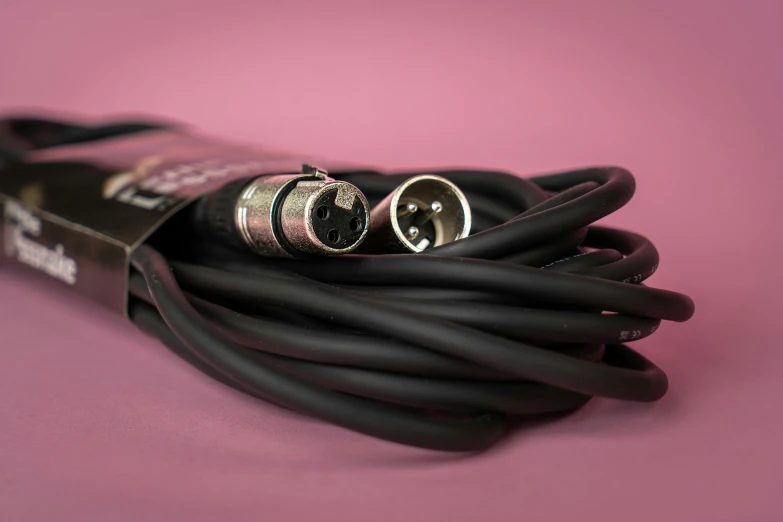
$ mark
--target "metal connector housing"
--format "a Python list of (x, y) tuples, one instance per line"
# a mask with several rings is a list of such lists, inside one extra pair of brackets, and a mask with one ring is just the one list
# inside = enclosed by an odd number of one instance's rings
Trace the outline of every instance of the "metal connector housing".
[(367, 239), (360, 250), (366, 253), (398, 253), (421, 252), (429, 248), (442, 245), (468, 236), (471, 228), (471, 211), (466, 197), (456, 185), (443, 177), (428, 174), (413, 177), (407, 180), (375, 207), (371, 213), (371, 228)]
[(370, 215), (368, 203), (364, 194), (351, 184), (329, 178), (324, 171), (305, 164), (303, 174), (262, 176), (250, 182), (240, 193), (235, 209), (235, 224), (245, 244), (252, 250), (263, 255), (277, 257), (291, 257), (301, 254), (344, 254), (352, 251), (361, 244), (368, 232)]

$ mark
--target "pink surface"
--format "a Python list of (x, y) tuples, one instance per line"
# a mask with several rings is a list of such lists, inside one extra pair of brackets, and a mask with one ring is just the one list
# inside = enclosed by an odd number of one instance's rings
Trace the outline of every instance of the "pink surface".
[(783, 391), (780, 317), (783, 131), (783, 1), (714, 2), (565, 1), (549, 2), (390, 2), (380, 8), (369, 3), (136, 1), (128, 3), (4, 0), (0, 2), (0, 112), (22, 107), (99, 115), (142, 111), (188, 121), (215, 133), (289, 149), (395, 167), (466, 164), (508, 168), (524, 173), (597, 163), (622, 163), (638, 176), (637, 198), (609, 221), (648, 234), (660, 248), (663, 264), (651, 284), (690, 293), (697, 303), (697, 315), (687, 324), (669, 324), (637, 346), (669, 372), (672, 391), (661, 403), (645, 405), (599, 400), (564, 421), (522, 429), (485, 455), (468, 458), (431, 453), (382, 442), (260, 404), (208, 380), (120, 320), (44, 285), (0, 271), (0, 521), (260, 520), (428, 520), (783, 521)]

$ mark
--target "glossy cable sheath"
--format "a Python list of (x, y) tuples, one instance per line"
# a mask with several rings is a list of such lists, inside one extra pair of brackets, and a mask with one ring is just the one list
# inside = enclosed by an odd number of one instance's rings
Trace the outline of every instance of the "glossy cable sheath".
[[(574, 410), (594, 396), (640, 401), (658, 400), (667, 390), (666, 375), (655, 365), (620, 342), (646, 338), (658, 328), (661, 320), (685, 321), (693, 314), (693, 303), (684, 295), (639, 285), (657, 269), (659, 255), (650, 241), (635, 233), (590, 225), (628, 200), (635, 186), (629, 172), (613, 167), (562, 173), (533, 182), (500, 172), (437, 172), (456, 182), (464, 181), (467, 197), (502, 198), (506, 208), (489, 210), (481, 218), (493, 226), (483, 233), (415, 255), (348, 256), (301, 260), (265, 259), (203, 243), (165, 256), (147, 246), (134, 253), (131, 292), (141, 301), (154, 303), (159, 315), (145, 303), (132, 304), (134, 321), (159, 335), (166, 323), (179, 344), (176, 351), (194, 354), (221, 381), (266, 400), (377, 437), (415, 446), (452, 451), (481, 450), (497, 438), (514, 417)], [(386, 175), (370, 172), (335, 174), (356, 185), (375, 201), (413, 173)], [(303, 391), (320, 390), (317, 401)], [(277, 372), (263, 379), (257, 372)]]
[[(636, 185), (630, 172), (618, 167), (593, 167), (524, 179), (505, 172), (477, 170), (429, 171), (455, 182), (468, 197), (476, 227), (468, 238), (410, 255), (348, 256), (298, 260), (267, 259), (200, 241), (193, 231), (174, 220), (133, 253), (130, 283), (130, 316), (136, 325), (162, 340), (173, 352), (209, 376), (244, 393), (362, 433), (403, 444), (444, 451), (478, 451), (493, 445), (519, 418), (577, 410), (593, 396), (636, 401), (654, 401), (666, 394), (667, 378), (659, 368), (624, 344), (653, 335), (663, 320), (686, 321), (694, 313), (693, 303), (687, 296), (641, 284), (658, 268), (659, 254), (651, 242), (639, 234), (594, 224), (630, 201)], [(60, 127), (64, 143), (101, 138), (101, 131), (54, 121), (46, 133), (37, 119), (16, 122), (30, 149), (57, 145), (50, 134)], [(369, 170), (329, 174), (357, 186), (375, 204), (417, 171), (385, 174)], [(143, 127), (106, 126), (107, 135)], [(18, 162), (23, 154), (11, 150), (4, 158)]]

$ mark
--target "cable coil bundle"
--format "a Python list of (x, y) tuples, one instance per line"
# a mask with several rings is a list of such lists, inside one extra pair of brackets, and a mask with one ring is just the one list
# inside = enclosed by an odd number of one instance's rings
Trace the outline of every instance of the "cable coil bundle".
[[(497, 442), (515, 418), (578, 409), (594, 396), (635, 401), (654, 401), (666, 394), (667, 378), (659, 368), (623, 343), (651, 336), (662, 320), (685, 321), (694, 313), (693, 302), (685, 295), (641, 285), (658, 268), (659, 256), (653, 244), (638, 234), (593, 224), (628, 203), (635, 190), (633, 175), (619, 167), (596, 167), (524, 179), (504, 172), (455, 170), (434, 172), (457, 185), (466, 195), (474, 216), (471, 236), (415, 254), (337, 256), (301, 259), (270, 259), (222, 247), (179, 230), (177, 243), (155, 236), (131, 255), (130, 317), (137, 326), (161, 339), (171, 350), (213, 378), (253, 396), (376, 437), (419, 447), (449, 451), (479, 451)], [(368, 171), (330, 174), (359, 188), (374, 205), (415, 173), (384, 174)], [(100, 129), (91, 129), (88, 139), (100, 138)]]

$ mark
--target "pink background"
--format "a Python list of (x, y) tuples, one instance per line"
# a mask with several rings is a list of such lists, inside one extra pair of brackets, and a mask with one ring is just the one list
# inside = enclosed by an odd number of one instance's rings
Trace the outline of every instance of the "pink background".
[(637, 346), (669, 372), (671, 393), (654, 406), (598, 400), (565, 421), (522, 429), (488, 453), (469, 458), (425, 452), (375, 440), (260, 404), (210, 381), (110, 314), (31, 280), (0, 270), (0, 521), (259, 520), (426, 520), (783, 521), (783, 407), (781, 301), (783, 134), (783, 1), (388, 2), (220, 1), (135, 0), (131, 2), (0, 0), (0, 109), (41, 108), (91, 115), (144, 112), (188, 121), (214, 133), (283, 148), (394, 167), (465, 164), (507, 168), (526, 173), (597, 163), (619, 163), (638, 175), (638, 197), (609, 221), (646, 233), (659, 247), (663, 263), (652, 284), (689, 293), (697, 301), (697, 314), (689, 324), (669, 324)]

